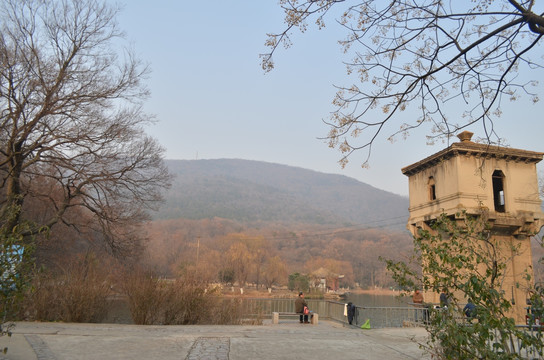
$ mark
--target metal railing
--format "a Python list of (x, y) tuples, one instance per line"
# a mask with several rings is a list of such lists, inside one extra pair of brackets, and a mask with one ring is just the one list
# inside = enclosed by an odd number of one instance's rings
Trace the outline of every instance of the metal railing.
[[(295, 312), (294, 299), (247, 298), (244, 298), (242, 304), (243, 308), (242, 313), (248, 317), (261, 317), (270, 318), (273, 312)], [(314, 300), (311, 299), (307, 300), (308, 306), (313, 312), (317, 313), (321, 316), (327, 316), (321, 314), (326, 314), (328, 308), (327, 301), (321, 300)]]
[[(353, 324), (359, 326), (369, 319), (372, 328), (397, 327), (405, 326), (407, 322), (422, 324), (423, 318), (423, 309), (412, 307), (364, 307), (356, 306), (356, 311)], [(243, 313), (248, 317), (257, 317), (270, 318), (273, 312), (295, 312), (294, 299), (245, 298), (243, 302)], [(345, 303), (327, 300), (319, 300), (307, 299), (306, 301), (311, 311), (318, 313), (321, 319), (328, 319), (344, 323), (348, 322), (345, 312)]]
[[(417, 309), (410, 307), (358, 307), (357, 309), (355, 321), (357, 325), (367, 320), (369, 320), (372, 327), (378, 328), (391, 327), (402, 327), (409, 323), (412, 324), (423, 324), (422, 319), (422, 314), (419, 318), (415, 315), (422, 309)], [(421, 319), (420, 321), (415, 321)]]
[(544, 333), (543, 334), (544, 329), (540, 326), (529, 326), (523, 325), (521, 326), (516, 326), (517, 329), (523, 331), (526, 337), (522, 340), (521, 338), (513, 336), (510, 334), (503, 334), (498, 330), (494, 331), (492, 339), (488, 341), (488, 345), (490, 348), (494, 348), (494, 343), (501, 343), (506, 345), (509, 350), (509, 352), (517, 354), (524, 359), (542, 359), (544, 355), (544, 349), (540, 346), (532, 345), (528, 340), (530, 339), (537, 340), (537, 343), (541, 343)]

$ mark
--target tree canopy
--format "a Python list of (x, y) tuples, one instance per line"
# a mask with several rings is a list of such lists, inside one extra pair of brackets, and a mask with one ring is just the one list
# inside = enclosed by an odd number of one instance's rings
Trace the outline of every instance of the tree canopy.
[(535, 1), (497, 0), (446, 1), (440, 0), (393, 1), (359, 0), (279, 0), (285, 14), (285, 27), (282, 32), (268, 34), (267, 45), (270, 51), (261, 55), (263, 70), (270, 71), (274, 66), (273, 57), (280, 45), (290, 47), (292, 30), (306, 31), (312, 21), (321, 30), (332, 16), (345, 30), (346, 37), (338, 40), (350, 58), (346, 63), (348, 73), (354, 80), (352, 85), (339, 87), (333, 102), (335, 110), (326, 122), (331, 128), (326, 137), (330, 146), (338, 149), (342, 155), (340, 163), (345, 166), (350, 155), (357, 150), (366, 150), (367, 156), (363, 166), (368, 162), (375, 139), (379, 136), (385, 136), (392, 140), (422, 126), (431, 125), (427, 137), (430, 142), (440, 138), (448, 138), (462, 129), (477, 123), (481, 123), (486, 142), (501, 142), (492, 124), (501, 114), (501, 102), (514, 101), (525, 95), (533, 102), (539, 101), (535, 69), (542, 69), (542, 53), (537, 50), (544, 32), (544, 13), (537, 9)]
[[(142, 81), (148, 72), (147, 66), (137, 59), (130, 49), (122, 50), (122, 32), (117, 28), (116, 17), (119, 9), (101, 1), (89, 0), (5, 0), (0, 5), (0, 177), (1, 231), (8, 234), (24, 222), (33, 224), (26, 233), (34, 233), (40, 228), (62, 223), (82, 231), (100, 233), (111, 250), (119, 253), (130, 250), (142, 236), (137, 225), (146, 218), (146, 210), (161, 198), (160, 190), (168, 184), (169, 176), (162, 159), (163, 150), (157, 142), (145, 134), (143, 127), (154, 119), (142, 111), (142, 103), (149, 94)], [(30, 217), (30, 209), (41, 208), (38, 216)]]

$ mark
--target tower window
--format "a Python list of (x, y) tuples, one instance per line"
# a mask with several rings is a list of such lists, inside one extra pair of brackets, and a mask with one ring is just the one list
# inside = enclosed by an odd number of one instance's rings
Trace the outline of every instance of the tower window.
[(504, 176), (503, 172), (499, 170), (495, 170), (492, 176), (493, 192), (494, 206), (496, 212), (505, 212), (505, 205), (504, 182)]
[(436, 200), (436, 190), (434, 178), (432, 177), (433, 176), (429, 177), (428, 185), (429, 193), (429, 200)]

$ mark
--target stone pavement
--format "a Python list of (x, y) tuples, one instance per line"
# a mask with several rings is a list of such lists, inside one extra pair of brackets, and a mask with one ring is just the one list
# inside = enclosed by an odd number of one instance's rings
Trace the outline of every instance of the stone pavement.
[(17, 322), (12, 337), (0, 336), (0, 348), (8, 347), (8, 353), (0, 356), (0, 360), (26, 360), (157, 359), (215, 359), (219, 360), (256, 359), (282, 359), (297, 358), (320, 359), (431, 359), (418, 348), (417, 342), (423, 342), (426, 336), (425, 330), (421, 328), (396, 328), (364, 330), (329, 321), (320, 321), (318, 325), (299, 324), (297, 320), (286, 320), (275, 326), (268, 321), (261, 326), (209, 326), (205, 325), (183, 326), (150, 326), (107, 324), (46, 323)]

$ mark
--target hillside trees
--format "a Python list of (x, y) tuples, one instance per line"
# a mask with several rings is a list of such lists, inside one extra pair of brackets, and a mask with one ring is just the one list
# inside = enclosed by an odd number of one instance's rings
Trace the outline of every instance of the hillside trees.
[[(352, 232), (348, 230), (339, 229), (332, 240), (323, 243), (324, 249), (322, 255), (326, 258), (331, 259), (344, 260), (351, 264), (351, 276), (346, 278), (348, 284), (355, 282), (366, 288), (383, 287), (387, 287), (392, 285), (391, 280), (382, 261), (378, 258), (387, 254), (397, 260), (408, 257), (412, 253), (411, 244), (411, 237), (406, 233), (400, 233), (381, 230), (369, 229), (362, 231)], [(332, 266), (327, 268), (332, 271)]]
[(409, 234), (377, 229), (339, 229), (332, 232), (328, 227), (321, 230), (316, 226), (301, 225), (297, 228), (288, 227), (284, 229), (274, 223), (252, 227), (247, 224), (243, 225), (230, 220), (216, 218), (199, 220), (180, 219), (174, 220), (158, 220), (150, 223), (147, 229), (150, 239), (145, 252), (148, 256), (142, 260), (146, 267), (165, 277), (175, 277), (185, 272), (194, 270), (201, 277), (207, 281), (218, 281), (230, 284), (240, 281), (235, 275), (234, 262), (239, 261), (247, 272), (246, 282), (270, 287), (286, 284), (290, 273), (310, 274), (323, 267), (331, 273), (344, 276), (341, 285), (351, 286), (358, 282), (362, 288), (377, 287), (388, 287), (394, 284), (386, 270), (384, 263), (378, 260), (379, 256), (389, 255), (398, 260), (409, 257), (412, 249), (412, 239)]
[(232, 270), (234, 275), (234, 280), (237, 281), (240, 287), (244, 287), (248, 281), (252, 281), (259, 287), (263, 275), (263, 271), (268, 259), (273, 256), (270, 248), (268, 244), (262, 236), (251, 236), (241, 233), (235, 233), (227, 235), (223, 240), (228, 247), (223, 260), (226, 268)]
[[(285, 26), (282, 32), (269, 34), (266, 43), (270, 52), (261, 55), (263, 70), (270, 71), (274, 66), (273, 57), (280, 45), (291, 46), (291, 31), (298, 28), (302, 32), (307, 31), (309, 22), (315, 22), (318, 28), (324, 28), (329, 16), (334, 16), (347, 35), (339, 41), (350, 58), (346, 63), (348, 75), (353, 77), (353, 85), (339, 86), (333, 102), (336, 108), (329, 120), (330, 130), (327, 136), (330, 146), (338, 149), (342, 155), (340, 163), (345, 166), (350, 155), (357, 150), (366, 150), (367, 156), (363, 166), (368, 162), (373, 144), (378, 135), (384, 135), (392, 140), (395, 136), (405, 136), (414, 129), (429, 125), (428, 140), (447, 137), (472, 124), (479, 123), (489, 142), (500, 140), (493, 127), (493, 120), (501, 114), (501, 104), (508, 100), (516, 101), (525, 95), (532, 103), (539, 100), (535, 70), (541, 70), (543, 65), (539, 48), (544, 32), (544, 15), (534, 0), (460, 1), (423, 0), (419, 1), (335, 0), (279, 0), (285, 14)], [(450, 108), (456, 116), (460, 109), (465, 109), (455, 121), (448, 114)], [(409, 116), (402, 114), (411, 110)]]
[(273, 285), (279, 285), (284, 284), (288, 276), (287, 267), (284, 261), (280, 257), (276, 255), (277, 256), (270, 257), (266, 260), (263, 271), (263, 279), (265, 284), (268, 289), (272, 288)]
[(226, 255), (227, 268), (233, 271), (234, 278), (238, 283), (241, 288), (245, 287), (251, 272), (251, 266), (254, 259), (246, 244), (242, 242), (234, 242), (229, 248)]
[[(142, 128), (153, 120), (143, 112), (141, 105), (149, 93), (142, 83), (148, 69), (128, 50), (121, 53), (117, 50), (122, 36), (115, 19), (118, 9), (100, 1), (6, 0), (0, 4), (1, 29), (0, 34), (0, 214), (0, 231), (6, 235), (27, 219), (33, 224), (22, 235), (28, 235), (43, 227), (51, 228), (60, 223), (89, 234), (100, 234), (108, 249), (118, 255), (129, 255), (144, 236), (139, 224), (147, 218), (147, 210), (161, 198), (160, 190), (168, 184), (169, 176), (162, 160), (163, 150), (155, 140), (146, 135)], [(30, 218), (29, 207), (31, 202), (47, 209), (40, 217)], [(69, 216), (80, 209), (87, 221), (80, 222), (82, 216)], [(17, 209), (9, 217), (9, 209)]]

